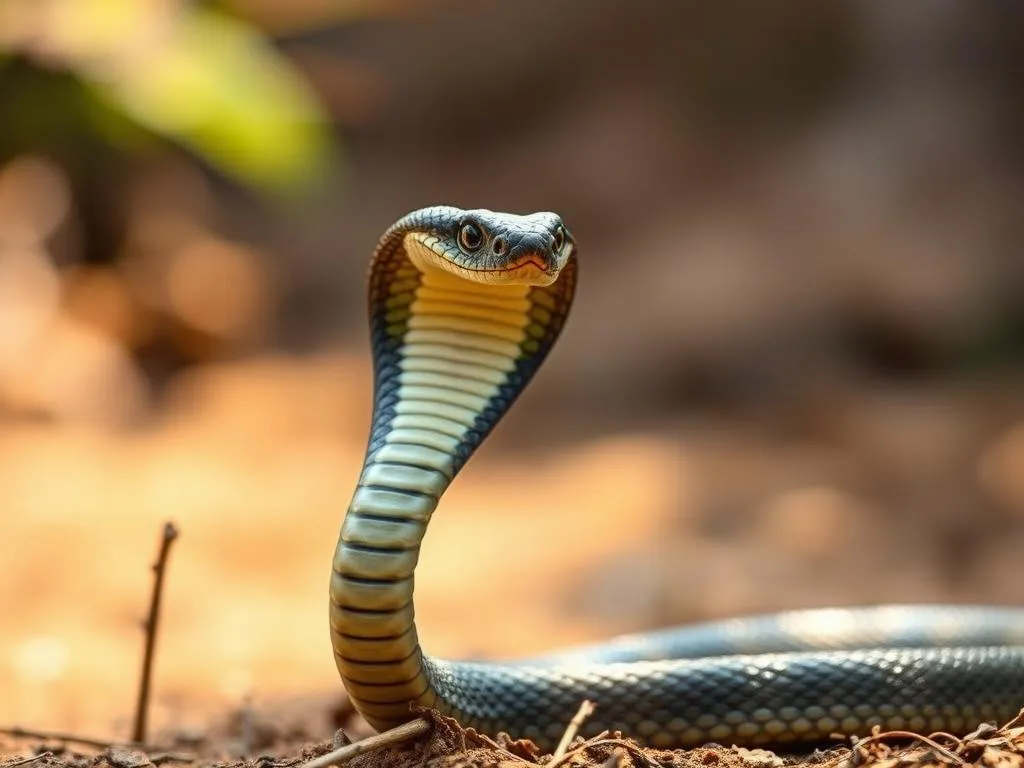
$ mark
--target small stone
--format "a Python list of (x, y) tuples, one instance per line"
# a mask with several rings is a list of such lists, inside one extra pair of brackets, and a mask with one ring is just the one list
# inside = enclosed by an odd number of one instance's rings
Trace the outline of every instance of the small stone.
[(113, 746), (104, 751), (104, 756), (113, 768), (153, 768), (153, 764), (146, 753), (125, 747), (117, 746)]

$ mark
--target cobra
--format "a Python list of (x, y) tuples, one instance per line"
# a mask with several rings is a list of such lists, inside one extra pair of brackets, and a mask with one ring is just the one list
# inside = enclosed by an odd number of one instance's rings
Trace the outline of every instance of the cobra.
[(422, 540), (436, 506), (453, 479), (531, 379), (557, 339), (570, 309), (577, 280), (576, 242), (555, 213), (518, 215), (440, 206), (411, 212), (386, 230), (375, 250), (369, 280), (369, 318), (375, 382), (372, 421), (364, 464), (339, 536), (330, 584), (331, 637), (338, 670), (355, 706), (377, 730), (411, 719), (410, 704), (432, 707), (488, 732), (504, 731), (550, 747), (585, 698), (597, 705), (583, 732), (616, 729), (655, 746), (690, 746), (710, 741), (751, 745), (822, 741), (835, 734), (867, 734), (873, 726), (963, 732), (981, 721), (1010, 719), (1024, 704), (1024, 610), (990, 607), (894, 606), (790, 612), (629, 636), (605, 644), (516, 663), (449, 662), (424, 655), (414, 623), (414, 573)]

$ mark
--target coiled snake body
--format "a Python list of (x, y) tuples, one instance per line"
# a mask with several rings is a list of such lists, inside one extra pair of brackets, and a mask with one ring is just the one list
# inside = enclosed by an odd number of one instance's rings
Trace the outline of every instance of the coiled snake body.
[(330, 588), (331, 636), (338, 669), (356, 707), (376, 729), (409, 720), (411, 702), (434, 707), (488, 732), (504, 731), (548, 745), (559, 736), (584, 698), (598, 705), (584, 732), (617, 729), (657, 746), (686, 746), (711, 741), (751, 745), (820, 741), (834, 734), (865, 734), (873, 727), (963, 731), (983, 720), (1009, 720), (1024, 704), (1024, 611), (983, 607), (902, 606), (806, 611), (750, 618), (621, 638), (610, 643), (514, 664), (455, 663), (427, 657), (421, 651), (414, 622), (413, 577), (421, 541), (436, 505), (450, 482), (530, 380), (557, 338), (570, 308), (576, 283), (576, 244), (555, 213), (516, 215), (440, 206), (412, 212), (386, 230), (374, 254), (369, 285), (369, 315), (375, 379), (372, 423), (364, 465), (337, 543)]

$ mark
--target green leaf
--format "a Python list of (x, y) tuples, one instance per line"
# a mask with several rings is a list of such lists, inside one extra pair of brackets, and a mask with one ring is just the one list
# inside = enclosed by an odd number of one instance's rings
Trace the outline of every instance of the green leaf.
[(332, 163), (332, 147), (327, 119), (300, 74), (252, 26), (210, 9), (192, 6), (177, 16), (153, 46), (127, 57), (116, 56), (85, 64), (76, 70), (104, 98), (145, 127), (188, 146), (226, 174), (267, 190), (286, 191), (313, 184)]

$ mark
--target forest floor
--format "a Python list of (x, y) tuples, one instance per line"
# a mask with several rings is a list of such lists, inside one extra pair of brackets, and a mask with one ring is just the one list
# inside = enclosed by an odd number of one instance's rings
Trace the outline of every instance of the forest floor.
[[(5, 423), (0, 435), (0, 492), (5, 531), (0, 540), (0, 725), (66, 730), (103, 740), (96, 748), (50, 738), (0, 736), (0, 768), (147, 768), (151, 765), (292, 767), (331, 750), (330, 735), (341, 727), (355, 741), (370, 735), (341, 694), (328, 641), (325, 590), (336, 533), (362, 460), (370, 382), (366, 361), (339, 354), (301, 361), (273, 358), (208, 368), (183, 380), (155, 423), (133, 432), (108, 432), (26, 420)], [(830, 407), (785, 419), (808, 426), (798, 433), (740, 414), (659, 423), (657, 429), (574, 436), (524, 452), (511, 430), (498, 435), (445, 497), (417, 571), (417, 621), (430, 651), (443, 658), (508, 659), (649, 628), (788, 608), (909, 602), (1020, 604), (1020, 549), (1024, 542), (1024, 409), (1016, 380), (989, 386), (923, 386), (900, 392), (852, 384), (827, 398)], [(1024, 768), (1024, 722), (998, 732), (980, 732), (962, 741), (879, 738), (854, 750), (837, 739), (831, 751), (787, 757), (715, 746), (689, 751), (651, 751), (614, 738), (570, 750), (557, 766), (814, 766), (919, 765)], [(548, 765), (554, 762), (519, 745), (498, 745), (445, 722), (424, 737), (357, 758), (357, 768)], [(126, 735), (128, 706), (134, 702), (152, 563), (161, 527), (171, 519), (182, 533), (169, 562), (153, 685), (151, 750), (105, 749)]]
[[(526, 768), (532, 766), (571, 768), (777, 768), (801, 766), (820, 768), (967, 768), (1022, 768), (1024, 764), (1024, 710), (1015, 720), (1000, 727), (984, 725), (962, 739), (945, 734), (917, 735), (902, 731), (877, 734), (845, 746), (824, 746), (809, 753), (795, 754), (712, 744), (689, 750), (667, 750), (642, 747), (617, 733), (605, 733), (589, 739), (577, 737), (554, 754), (543, 753), (529, 740), (513, 740), (500, 733), (496, 739), (462, 727), (452, 719), (425, 710), (422, 715), (427, 730), (420, 735), (356, 755), (344, 764), (356, 768)], [(226, 720), (222, 727), (200, 735), (181, 733), (170, 735), (166, 743), (140, 747), (114, 745), (79, 747), (70, 739), (42, 738), (38, 735), (0, 736), (0, 768), (31, 765), (35, 768), (152, 768), (158, 766), (237, 768), (300, 768), (350, 742), (351, 736), (366, 737), (370, 730), (347, 706), (329, 706), (319, 714), (347, 723), (332, 740), (310, 741), (304, 726), (311, 702), (302, 702), (281, 713), (241, 711)]]

